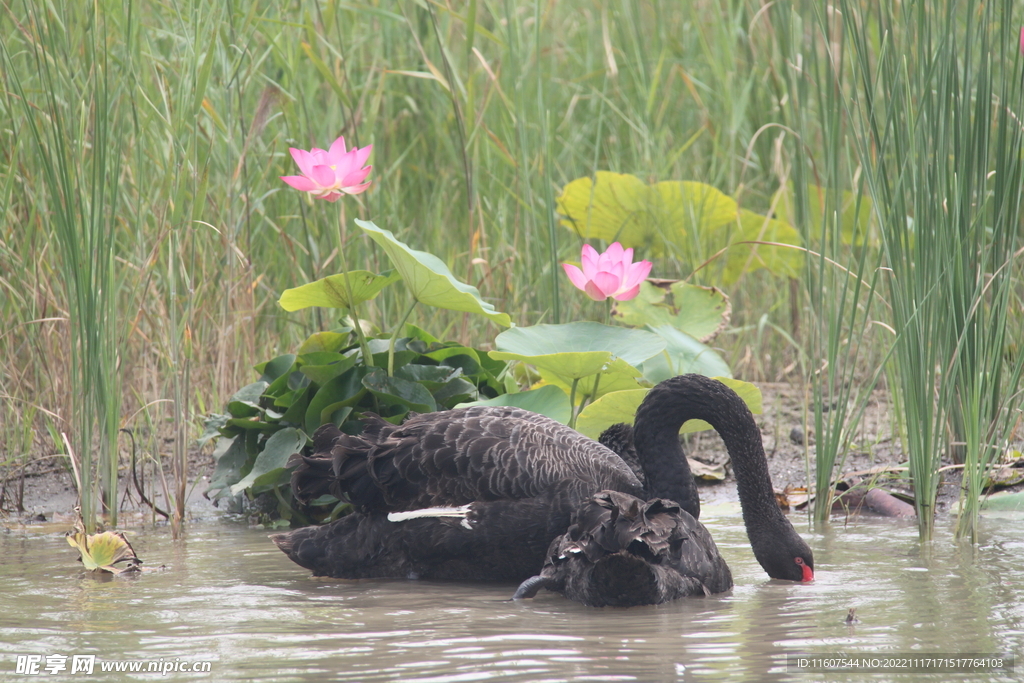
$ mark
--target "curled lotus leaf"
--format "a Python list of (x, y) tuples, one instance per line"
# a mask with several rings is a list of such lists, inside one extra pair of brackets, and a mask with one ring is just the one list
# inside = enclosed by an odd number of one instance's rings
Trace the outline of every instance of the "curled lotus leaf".
[(331, 275), (301, 286), (283, 291), (279, 301), (280, 305), (287, 311), (294, 311), (313, 306), (331, 308), (349, 308), (376, 297), (379, 292), (402, 277), (393, 271), (377, 274), (363, 270), (356, 270), (343, 274)]
[[(122, 532), (108, 531), (97, 534), (88, 535), (81, 531), (70, 532), (65, 536), (68, 543), (80, 553), (80, 560), (88, 571), (103, 571), (115, 574), (140, 571), (141, 560), (137, 556), (134, 550)], [(123, 567), (114, 566), (121, 563), (125, 563)]]
[(648, 326), (652, 327), (671, 326), (706, 344), (712, 340), (727, 327), (731, 317), (731, 304), (728, 296), (719, 288), (694, 285), (682, 281), (664, 280), (649, 280), (642, 283), (639, 295), (635, 299), (614, 303), (613, 315), (627, 325), (638, 327)]

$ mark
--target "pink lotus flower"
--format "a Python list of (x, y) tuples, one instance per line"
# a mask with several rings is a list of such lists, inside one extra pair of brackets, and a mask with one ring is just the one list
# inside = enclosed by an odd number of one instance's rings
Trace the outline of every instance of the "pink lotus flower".
[(366, 190), (370, 183), (363, 182), (371, 170), (372, 166), (363, 167), (371, 153), (372, 145), (347, 151), (343, 137), (338, 137), (327, 151), (315, 147), (309, 151), (293, 148), (288, 148), (303, 175), (293, 176), (282, 176), (281, 179), (295, 189), (305, 192), (309, 192), (312, 196), (334, 202), (344, 194), (358, 194)]
[(600, 254), (590, 245), (583, 245), (581, 257), (582, 269), (570, 264), (562, 264), (567, 275), (574, 285), (585, 292), (592, 299), (599, 302), (613, 296), (618, 301), (630, 300), (638, 295), (640, 284), (648, 275), (653, 264), (649, 261), (632, 262), (633, 248), (625, 249), (616, 241), (605, 252)]

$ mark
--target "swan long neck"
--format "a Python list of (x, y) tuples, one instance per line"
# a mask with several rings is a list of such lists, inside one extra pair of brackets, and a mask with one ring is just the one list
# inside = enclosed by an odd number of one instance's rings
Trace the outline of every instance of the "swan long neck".
[(776, 502), (759, 430), (746, 404), (730, 389), (716, 380), (693, 374), (676, 377), (661, 383), (650, 391), (636, 414), (634, 442), (647, 480), (649, 496), (673, 499), (695, 518), (699, 518), (700, 506), (696, 486), (677, 437), (680, 429), (687, 420), (698, 419), (706, 421), (719, 433), (732, 460), (745, 523), (749, 535), (758, 530), (766, 530), (784, 518)]

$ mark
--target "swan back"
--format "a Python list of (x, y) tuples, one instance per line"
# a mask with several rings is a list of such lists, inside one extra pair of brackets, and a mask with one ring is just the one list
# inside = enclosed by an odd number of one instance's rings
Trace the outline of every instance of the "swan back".
[(314, 455), (303, 457), (292, 478), (293, 490), (300, 500), (308, 500), (328, 491), (364, 510), (410, 510), (439, 506), (458, 506), (480, 501), (531, 499), (566, 481), (587, 493), (608, 488), (642, 495), (642, 484), (620, 457), (606, 447), (547, 417), (513, 407), (480, 406), (413, 416), (398, 427), (371, 413), (363, 416), (364, 429), (360, 435), (346, 435), (331, 424), (320, 427), (314, 435)]

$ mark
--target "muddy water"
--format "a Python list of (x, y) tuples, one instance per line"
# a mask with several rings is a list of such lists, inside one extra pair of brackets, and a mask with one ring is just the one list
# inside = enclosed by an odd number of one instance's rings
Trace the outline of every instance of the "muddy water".
[[(544, 591), (533, 601), (506, 602), (513, 585), (454, 585), (407, 581), (318, 581), (290, 562), (267, 540), (268, 533), (225, 521), (192, 526), (185, 541), (172, 541), (166, 529), (142, 530), (130, 537), (147, 565), (167, 568), (135, 579), (98, 580), (84, 573), (63, 538), (43, 528), (0, 531), (0, 680), (152, 680), (399, 681), (433, 683), (491, 680), (540, 681), (608, 681), (1017, 680), (1024, 668), (1024, 528), (1019, 519), (987, 519), (980, 548), (957, 544), (941, 522), (937, 540), (926, 550), (917, 542), (915, 526), (888, 520), (863, 520), (814, 533), (795, 520), (815, 551), (818, 578), (811, 586), (769, 581), (751, 555), (737, 509), (710, 505), (702, 516), (732, 568), (737, 586), (729, 594), (653, 607), (622, 609), (587, 609)], [(1017, 653), (1017, 673), (974, 674), (814, 673), (787, 667), (787, 655), (828, 658), (840, 653), (880, 656), (890, 653)], [(131, 660), (168, 667), (210, 662), (209, 673), (130, 674), (100, 672), (101, 664)], [(17, 675), (18, 655), (68, 655), (66, 671), (48, 675), (43, 658), (38, 676)], [(69, 674), (72, 655), (95, 655), (94, 674)], [(852, 606), (860, 623), (844, 621)]]

